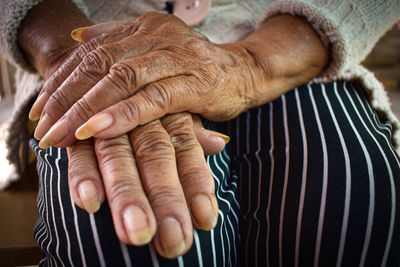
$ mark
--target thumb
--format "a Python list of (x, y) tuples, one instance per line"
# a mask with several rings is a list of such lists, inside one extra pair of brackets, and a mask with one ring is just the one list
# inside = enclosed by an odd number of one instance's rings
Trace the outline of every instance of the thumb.
[(79, 28), (72, 31), (71, 33), (71, 37), (75, 40), (79, 42), (86, 42), (90, 40), (91, 38), (96, 37), (102, 34), (112, 30), (121, 25), (127, 22), (123, 20), (113, 20), (115, 21), (111, 21), (86, 27)]

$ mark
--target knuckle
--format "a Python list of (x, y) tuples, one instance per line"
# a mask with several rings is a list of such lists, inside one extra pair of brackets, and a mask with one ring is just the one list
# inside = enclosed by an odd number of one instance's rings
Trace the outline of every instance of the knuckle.
[(177, 130), (181, 129), (183, 127), (187, 130), (193, 129), (193, 121), (190, 113), (184, 112), (180, 112), (182, 113), (172, 114), (168, 115), (161, 119), (162, 124), (169, 134), (174, 134), (174, 131)]
[(186, 113), (178, 114), (169, 115), (161, 121), (169, 135), (172, 143), (177, 153), (185, 151), (190, 150), (198, 146), (199, 146), (197, 139), (194, 132), (194, 126), (190, 114)]
[(177, 153), (183, 153), (181, 152), (191, 151), (196, 148), (200, 146), (194, 134), (186, 132), (181, 132), (180, 134), (176, 133), (170, 137), (173, 145)]
[(83, 45), (83, 48), (85, 51), (87, 53), (91, 51), (96, 49), (100, 44), (101, 42), (100, 43), (100, 38), (91, 38), (87, 43), (86, 41)]
[[(121, 25), (121, 27), (118, 32), (122, 35), (120, 36), (131, 36), (135, 34), (136, 34), (137, 30), (138, 30), (139, 18), (135, 18), (135, 19)], [(110, 32), (110, 37), (111, 37), (115, 34), (114, 31), (112, 32)]]
[(55, 89), (59, 87), (60, 87), (64, 80), (66, 80), (68, 76), (71, 73), (68, 71), (68, 67), (65, 63), (58, 68), (46, 82), (43, 88), (43, 90), (50, 93)]
[(93, 38), (86, 42), (84, 43), (79, 46), (74, 55), (74, 56), (77, 60), (81, 60), (85, 58), (86, 55), (97, 48), (99, 44), (97, 38)]
[(96, 81), (98, 76), (102, 74), (106, 73), (109, 68), (110, 64), (110, 59), (107, 53), (103, 52), (105, 51), (101, 49), (97, 49), (95, 50), (90, 52), (85, 56), (83, 60), (79, 66), (79, 74), (83, 74), (88, 78), (89, 78), (94, 81)]
[(176, 34), (178, 29), (176, 28), (180, 26), (179, 25), (176, 20), (171, 20), (169, 19), (159, 27), (157, 31), (158, 34), (162, 34), (160, 35), (163, 36), (171, 38), (171, 35), (172, 37), (174, 33)]
[(206, 51), (206, 47), (205, 43), (197, 38), (191, 38), (186, 42), (184, 46), (187, 50), (196, 55), (201, 54), (205, 51)]
[(220, 74), (220, 70), (216, 67), (215, 63), (208, 61), (210, 62), (205, 62), (201, 67), (193, 68), (192, 71), (192, 75), (193, 75), (195, 79), (192, 83), (197, 84), (198, 88), (200, 88), (203, 90), (196, 90), (197, 93), (202, 97), (207, 95), (210, 91), (218, 86), (218, 85), (223, 83), (225, 78), (223, 78)]
[(71, 103), (68, 96), (67, 96), (63, 90), (59, 89), (54, 92), (50, 97), (48, 101), (48, 105), (45, 106), (44, 110), (46, 110), (46, 113), (50, 114), (54, 114), (54, 109), (65, 111), (69, 109), (71, 104)]
[(184, 200), (182, 195), (177, 192), (180, 192), (173, 187), (173, 186), (161, 183), (161, 184), (157, 181), (151, 181), (153, 182), (148, 182), (146, 189), (146, 193), (148, 197), (153, 209), (156, 209), (161, 207), (162, 206), (168, 206), (168, 203), (182, 203)]
[[(89, 150), (87, 150), (83, 147), (81, 147), (81, 150), (72, 151), (69, 160), (68, 172), (69, 182), (71, 186), (75, 187), (83, 180), (89, 179), (90, 180), (97, 180), (96, 174), (97, 176), (97, 171), (92, 171), (94, 166), (91, 161), (93, 159), (92, 155), (89, 155)], [(88, 149), (92, 149), (91, 147)]]
[(179, 177), (183, 188), (192, 188), (196, 190), (197, 191), (202, 191), (213, 192), (214, 187), (214, 183), (211, 176), (210, 172), (207, 167), (207, 165), (203, 166), (191, 166), (183, 167), (182, 171), (179, 173)]
[(75, 116), (84, 122), (86, 121), (92, 116), (96, 113), (92, 106), (90, 104), (87, 100), (88, 99), (84, 96), (74, 104), (71, 108), (71, 110)]
[(134, 123), (140, 116), (140, 110), (138, 106), (135, 102), (128, 99), (128, 100), (121, 102), (120, 110), (123, 120)]
[(174, 156), (174, 149), (169, 137), (165, 132), (157, 129), (150, 129), (141, 133), (135, 133), (133, 139), (133, 147), (136, 159), (142, 163), (149, 161), (153, 161), (153, 162), (162, 160), (169, 159)]
[[(127, 156), (132, 154), (128, 139), (126, 135), (120, 137), (109, 139), (96, 139), (96, 153), (99, 158), (107, 165), (108, 164), (112, 165), (118, 159), (127, 157)], [(115, 165), (118, 166), (119, 164)]]
[(142, 93), (144, 99), (148, 105), (156, 107), (161, 110), (166, 111), (168, 106), (170, 106), (172, 97), (172, 92), (168, 88), (169, 84), (160, 82), (158, 83), (154, 83), (150, 85), (147, 89), (148, 90), (143, 90)]
[(110, 202), (113, 206), (120, 207), (127, 203), (127, 201), (132, 201), (138, 198), (143, 193), (141, 187), (140, 182), (135, 171), (131, 167), (135, 165), (133, 159), (130, 145), (126, 135), (111, 139), (96, 139), (95, 146), (96, 150), (96, 154), (100, 164), (107, 192), (107, 196)]
[(134, 68), (125, 63), (118, 63), (113, 65), (110, 69), (109, 73), (106, 77), (107, 79), (115, 85), (117, 89), (121, 90), (123, 94), (131, 94), (132, 88), (136, 88), (136, 72)]
[(111, 204), (117, 207), (121, 208), (129, 201), (133, 201), (138, 195), (142, 193), (141, 189), (131, 178), (127, 177), (120, 177), (117, 179), (112, 179), (107, 186), (109, 190), (107, 194), (107, 197)]

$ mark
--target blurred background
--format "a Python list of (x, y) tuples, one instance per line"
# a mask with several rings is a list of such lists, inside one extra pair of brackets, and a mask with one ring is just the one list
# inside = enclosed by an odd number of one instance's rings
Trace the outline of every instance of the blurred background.
[(377, 77), (384, 85), (388, 92), (389, 97), (392, 103), (393, 110), (400, 119), (400, 21), (398, 25), (392, 28), (378, 43), (371, 53), (363, 63), (363, 65), (374, 72)]

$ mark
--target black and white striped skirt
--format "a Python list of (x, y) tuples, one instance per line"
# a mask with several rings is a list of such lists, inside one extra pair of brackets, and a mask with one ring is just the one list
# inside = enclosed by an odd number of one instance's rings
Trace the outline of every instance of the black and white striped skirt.
[(324, 84), (308, 84), (295, 89), (272, 102), (244, 113), (234, 120), (223, 123), (207, 123), (208, 127), (230, 134), (231, 141), (222, 153), (206, 158), (214, 178), (219, 206), (219, 220), (216, 228), (209, 232), (196, 231), (192, 248), (186, 255), (175, 260), (168, 260), (158, 256), (152, 246), (136, 247), (126, 245), (118, 241), (114, 231), (109, 208), (106, 203), (95, 215), (89, 215), (74, 205), (70, 197), (67, 178), (68, 161), (66, 151), (59, 148), (39, 149), (36, 140), (31, 139), (31, 146), (38, 156), (38, 169), (40, 180), (38, 207), (41, 216), (34, 230), (34, 238), (45, 254), (40, 266), (314, 266), (400, 266), (400, 160), (391, 143), (391, 124), (379, 118), (366, 99), (362, 89), (357, 83), (343, 82), (335, 82)]

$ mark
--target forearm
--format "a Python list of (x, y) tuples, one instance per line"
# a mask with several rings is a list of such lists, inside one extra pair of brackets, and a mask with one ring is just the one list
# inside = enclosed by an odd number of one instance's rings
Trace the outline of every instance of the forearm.
[(86, 16), (76, 7), (74, 3), (64, 0), (46, 0), (41, 3), (30, 10), (22, 22), (18, 32), (18, 42), (27, 60), (39, 73), (43, 77), (48, 78), (53, 71), (57, 64), (61, 59), (69, 54), (69, 50), (77, 46), (77, 44), (70, 36), (71, 31), (82, 26), (87, 26), (92, 24)]
[(319, 74), (328, 63), (328, 50), (324, 45), (315, 31), (304, 19), (288, 15), (280, 15), (269, 19), (260, 25), (258, 29), (240, 42), (255, 59), (258, 66), (264, 71), (256, 72), (254, 79), (258, 81), (256, 90), (253, 96), (256, 102), (254, 105), (259, 105), (270, 101), (278, 97), (290, 89), (305, 83)]
[(385, 32), (391, 28), (396, 21), (400, 19), (400, 1), (350, 1), (346, 0), (332, 1), (327, 1), (323, 5), (320, 0), (303, 0), (291, 1), (282, 0), (278, 1), (274, 1), (260, 18), (266, 20), (274, 16), (284, 14), (290, 14), (294, 16), (305, 17), (310, 24), (318, 31), (319, 35), (329, 47), (330, 58), (329, 63), (318, 76), (324, 80), (330, 80), (340, 77), (346, 77), (346, 73), (350, 72), (362, 61), (375, 45), (378, 40)]

